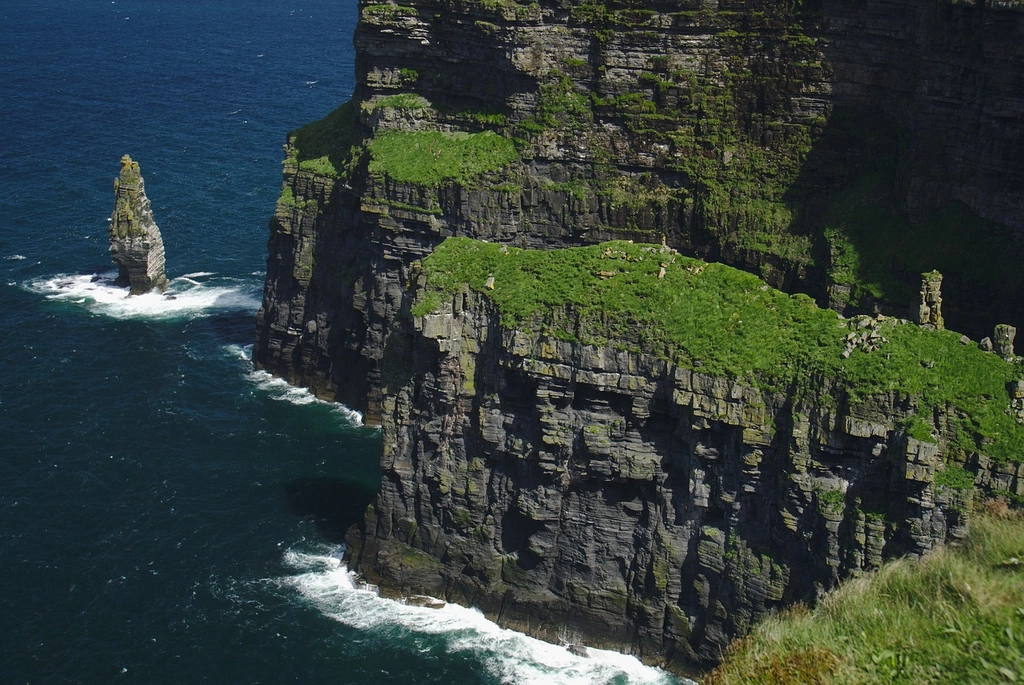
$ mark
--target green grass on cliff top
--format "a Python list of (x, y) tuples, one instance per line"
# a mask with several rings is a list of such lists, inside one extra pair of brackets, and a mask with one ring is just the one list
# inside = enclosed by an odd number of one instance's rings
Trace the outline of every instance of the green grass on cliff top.
[[(883, 320), (878, 331), (889, 341), (871, 353), (857, 349), (845, 360), (846, 336), (857, 329), (857, 320), (842, 319), (833, 310), (819, 309), (807, 295), (790, 296), (768, 286), (757, 277), (731, 267), (684, 257), (657, 246), (616, 241), (588, 247), (538, 251), (516, 249), (462, 238), (449, 238), (422, 262), (428, 286), (413, 311), (420, 315), (440, 304), (439, 292), (454, 292), (465, 285), (492, 298), (499, 310), (503, 326), (540, 332), (555, 338), (643, 351), (708, 374), (740, 379), (768, 389), (807, 388), (828, 377), (844, 383), (854, 399), (891, 391), (918, 398), (927, 423), (931, 423), (930, 409), (954, 405), (962, 414), (959, 442), (949, 448), (965, 454), (979, 450), (996, 460), (1024, 460), (1024, 430), (1010, 414), (1007, 384), (1021, 377), (1021, 365), (1008, 363), (972, 344), (962, 345), (956, 332), (929, 330), (892, 319)], [(484, 286), (493, 274), (493, 290)], [(657, 278), (663, 263), (666, 267), (663, 278)]]
[(371, 159), (369, 169), (371, 173), (387, 175), (395, 181), (433, 187), (446, 182), (469, 185), (485, 173), (499, 169), (517, 159), (518, 155), (513, 142), (492, 132), (477, 133), (429, 131), (395, 131), (376, 137), (369, 144)]
[(819, 683), (1024, 683), (1024, 518), (1010, 514), (1000, 517), (990, 514), (973, 518), (969, 539), (962, 548), (940, 550), (918, 561), (905, 559), (889, 563), (878, 572), (844, 584), (811, 611), (798, 607), (768, 619), (730, 649), (721, 666), (703, 681), (706, 685), (789, 685)]

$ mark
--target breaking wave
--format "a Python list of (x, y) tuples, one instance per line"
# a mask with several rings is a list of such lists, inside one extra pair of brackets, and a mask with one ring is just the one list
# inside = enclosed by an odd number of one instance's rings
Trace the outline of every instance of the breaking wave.
[(207, 272), (198, 272), (170, 280), (166, 293), (152, 292), (142, 295), (130, 296), (127, 288), (113, 284), (118, 273), (110, 272), (96, 275), (61, 275), (34, 280), (24, 284), (28, 290), (42, 294), (48, 299), (80, 305), (94, 313), (117, 319), (170, 319), (191, 318), (226, 311), (256, 311), (261, 303), (255, 292), (256, 285), (233, 279), (208, 279), (215, 274)]
[[(315, 404), (327, 407), (337, 414), (352, 426), (359, 427), (363, 426), (363, 415), (359, 412), (348, 407), (343, 404), (319, 399), (307, 389), (290, 385), (287, 381), (274, 376), (265, 371), (252, 369), (251, 364), (247, 373), (248, 380), (260, 391), (268, 395), (271, 399), (300, 406)], [(252, 346), (229, 345), (225, 348), (230, 355), (247, 362), (251, 362)]]
[(251, 382), (261, 391), (266, 393), (271, 399), (301, 406), (305, 405), (316, 404), (328, 407), (353, 426), (359, 427), (363, 425), (363, 414), (339, 403), (319, 399), (307, 389), (290, 385), (286, 381), (261, 370), (253, 370), (248, 375)]
[(325, 616), (362, 631), (387, 633), (381, 637), (391, 644), (397, 630), (415, 643), (417, 636), (434, 636), (441, 639), (447, 653), (473, 653), (492, 677), (508, 685), (543, 684), (593, 685), (601, 683), (657, 685), (692, 684), (689, 680), (677, 678), (659, 669), (646, 666), (635, 658), (611, 651), (587, 648), (587, 657), (575, 655), (566, 649), (499, 626), (484, 617), (480, 612), (452, 604), (437, 608), (410, 605), (379, 597), (372, 587), (357, 586), (354, 575), (334, 556), (327, 553), (311, 554), (288, 549), (284, 562), (298, 573), (270, 581), (294, 589)]

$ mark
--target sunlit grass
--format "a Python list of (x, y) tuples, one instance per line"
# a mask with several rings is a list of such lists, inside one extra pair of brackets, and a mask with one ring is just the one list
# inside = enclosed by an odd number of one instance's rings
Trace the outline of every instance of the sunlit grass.
[[(994, 683), (1024, 682), (1024, 518), (1019, 514), (989, 515), (976, 516), (968, 541), (962, 548), (941, 550), (921, 560), (900, 560), (888, 563), (877, 572), (849, 582), (831, 594), (813, 612), (799, 606), (770, 619), (735, 644), (720, 667), (704, 681), (704, 685), (748, 683)], [(813, 650), (815, 658), (807, 659), (808, 650)]]
[[(537, 331), (556, 338), (643, 351), (712, 375), (741, 379), (768, 389), (790, 389), (827, 379), (843, 385), (854, 399), (890, 392), (917, 399), (921, 414), (951, 405), (960, 411), (962, 427), (951, 450), (980, 451), (995, 459), (1019, 461), (1024, 457), (1024, 430), (1009, 413), (1008, 383), (1021, 377), (1021, 365), (1008, 363), (972, 344), (960, 344), (957, 332), (929, 330), (890, 318), (876, 325), (886, 342), (870, 354), (857, 348), (845, 359), (846, 337), (857, 330), (857, 320), (846, 320), (802, 295), (791, 296), (772, 288), (751, 274), (720, 264), (684, 257), (660, 246), (613, 242), (587, 247), (538, 251), (522, 250), (466, 239), (450, 238), (423, 262), (430, 292), (454, 292), (465, 285), (495, 300), (503, 326)], [(415, 312), (421, 315), (440, 306), (442, 299), (422, 292)]]

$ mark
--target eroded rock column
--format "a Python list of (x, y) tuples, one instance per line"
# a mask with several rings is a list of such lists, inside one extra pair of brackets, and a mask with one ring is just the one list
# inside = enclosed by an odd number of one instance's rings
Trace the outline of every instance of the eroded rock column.
[(920, 297), (915, 309), (912, 313), (912, 319), (920, 325), (932, 327), (939, 330), (944, 329), (944, 323), (941, 312), (941, 305), (942, 301), (941, 292), (942, 274), (937, 271), (922, 273)]
[(167, 286), (164, 248), (160, 232), (153, 218), (150, 203), (145, 193), (143, 180), (138, 163), (132, 160), (128, 154), (121, 158), (121, 171), (114, 183), (115, 193), (115, 208), (110, 221), (109, 235), (112, 258), (119, 268), (117, 284), (130, 286), (130, 295), (144, 294), (154, 289), (165, 290)]

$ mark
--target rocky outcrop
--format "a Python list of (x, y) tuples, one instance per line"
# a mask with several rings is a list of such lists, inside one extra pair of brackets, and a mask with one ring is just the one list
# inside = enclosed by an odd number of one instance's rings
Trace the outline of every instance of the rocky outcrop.
[(995, 327), (993, 344), (995, 353), (1008, 360), (1015, 358), (1014, 343), (1016, 328), (1007, 324), (999, 324)]
[(149, 200), (145, 194), (144, 183), (138, 164), (125, 154), (121, 160), (121, 171), (114, 183), (115, 193), (115, 208), (110, 220), (109, 234), (111, 256), (120, 269), (116, 284), (130, 287), (130, 295), (143, 294), (155, 289), (162, 291), (167, 288), (164, 248), (160, 232), (154, 220)]
[[(979, 340), (999, 321), (1024, 322), (1024, 287), (1014, 286), (1016, 217), (1024, 216), (1018, 123), (1024, 116), (1012, 75), (1021, 73), (1024, 15), (1015, 4), (873, 0), (862, 3), (647, 3), (641, 10), (608, 3), (443, 3), (434, 0), (405, 5), (363, 3), (357, 33), (357, 87), (354, 99), (305, 142), (290, 140), (281, 202), (272, 223), (266, 290), (253, 357), (258, 366), (363, 410), (372, 422), (379, 402), (379, 366), (411, 264), (447, 235), (464, 235), (531, 247), (562, 246), (619, 238), (666, 242), (681, 251), (751, 270), (785, 291), (802, 291), (848, 314), (860, 306), (903, 317), (918, 288), (918, 273), (939, 267), (945, 277), (944, 323)], [(370, 173), (368, 142), (392, 133), (488, 130), (516, 139), (521, 159), (475, 182), (410, 182), (387, 170)], [(911, 231), (904, 215), (931, 216), (929, 206), (942, 215), (943, 239), (966, 242), (939, 246)], [(894, 299), (885, 302), (883, 288), (859, 281), (883, 271)], [(916, 255), (946, 255), (940, 258), (915, 269)], [(853, 230), (875, 222), (878, 235)], [(321, 144), (332, 138), (345, 141), (335, 150)], [(981, 216), (994, 223), (972, 233)], [(326, 172), (316, 159), (338, 162)], [(851, 185), (864, 194), (850, 199)]]

